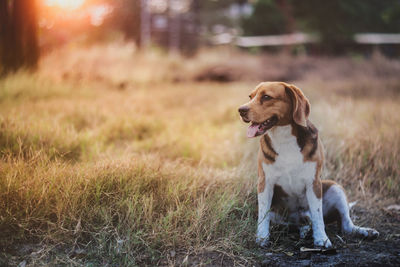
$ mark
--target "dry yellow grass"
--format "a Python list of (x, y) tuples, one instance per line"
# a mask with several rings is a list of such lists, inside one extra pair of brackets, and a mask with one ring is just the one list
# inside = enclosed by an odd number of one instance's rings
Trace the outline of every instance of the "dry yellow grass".
[[(312, 102), (311, 119), (320, 130), (327, 153), (325, 176), (344, 184), (351, 200), (359, 199), (362, 207), (378, 209), (385, 205), (399, 201), (400, 181), (400, 81), (396, 75), (400, 63), (376, 56), (370, 60), (291, 58), (284, 56), (251, 56), (232, 51), (204, 52), (190, 61), (177, 57), (165, 57), (153, 52), (143, 55), (135, 53), (129, 45), (114, 45), (89, 48), (57, 51), (43, 58), (41, 69), (35, 74), (19, 73), (0, 81), (0, 240), (2, 263), (12, 264), (26, 258), (28, 265), (57, 264), (84, 265), (126, 265), (166, 263), (173, 260), (171, 252), (192, 253), (203, 251), (219, 251), (236, 264), (247, 264), (258, 257), (254, 243), (256, 220), (256, 157), (259, 141), (245, 139), (246, 126), (238, 120), (237, 107), (247, 100), (247, 93), (263, 78), (294, 76)], [(230, 67), (230, 58), (243, 80), (231, 83), (195, 82), (197, 75), (216, 63)], [(26, 245), (35, 252), (26, 257)], [(258, 71), (267, 62), (272, 62), (265, 67), (266, 71)], [(292, 64), (298, 67), (294, 75)]]

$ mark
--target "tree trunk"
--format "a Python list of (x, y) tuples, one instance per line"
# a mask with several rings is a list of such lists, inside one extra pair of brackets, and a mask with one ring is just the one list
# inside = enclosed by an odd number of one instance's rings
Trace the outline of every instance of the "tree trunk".
[(24, 0), (25, 4), (21, 13), (25, 15), (21, 21), (24, 25), (23, 32), (23, 36), (25, 37), (24, 44), (24, 65), (31, 69), (36, 69), (38, 63), (39, 57), (38, 36), (37, 38), (38, 29), (37, 14), (37, 10), (36, 1), (32, 0)]
[(10, 16), (10, 6), (8, 1), (0, 1), (0, 62), (1, 70), (0, 74), (4, 74), (11, 70), (13, 65), (12, 45), (13, 35), (13, 29)]
[(23, 67), (26, 67), (30, 69), (36, 69), (39, 58), (39, 51), (37, 35), (37, 9), (35, 0), (13, 0), (9, 1), (1, 0), (0, 3), (0, 57), (2, 69), (1, 74), (6, 74), (17, 70)]

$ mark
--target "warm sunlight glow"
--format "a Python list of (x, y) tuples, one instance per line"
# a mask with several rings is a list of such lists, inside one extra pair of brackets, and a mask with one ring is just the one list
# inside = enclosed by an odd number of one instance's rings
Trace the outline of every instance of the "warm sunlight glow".
[(49, 6), (57, 6), (61, 8), (72, 9), (76, 9), (80, 7), (86, 1), (84, 0), (45, 0), (45, 4)]
[(98, 6), (94, 6), (89, 9), (90, 19), (91, 24), (94, 26), (100, 26), (103, 22), (105, 18), (108, 14), (112, 12), (113, 8), (111, 6), (107, 5), (96, 5)]

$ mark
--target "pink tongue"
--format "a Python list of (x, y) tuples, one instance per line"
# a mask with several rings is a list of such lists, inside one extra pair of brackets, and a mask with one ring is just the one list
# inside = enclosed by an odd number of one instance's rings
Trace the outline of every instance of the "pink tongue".
[(247, 132), (247, 137), (250, 138), (255, 137), (259, 129), (260, 125), (261, 124), (252, 124), (248, 127)]

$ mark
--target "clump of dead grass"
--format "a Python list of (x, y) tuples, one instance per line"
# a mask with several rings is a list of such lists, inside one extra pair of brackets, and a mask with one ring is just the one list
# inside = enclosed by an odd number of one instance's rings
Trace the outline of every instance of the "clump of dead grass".
[(25, 121), (21, 118), (6, 118), (0, 117), (0, 156), (5, 157), (10, 156), (27, 158), (28, 159), (34, 157), (38, 153), (42, 153), (44, 157), (48, 157), (51, 159), (79, 160), (79, 159), (89, 145), (89, 140), (83, 136), (78, 136), (73, 129), (55, 124), (36, 122), (29, 122)]
[[(166, 250), (182, 247), (197, 247), (205, 244), (221, 246), (220, 238), (230, 240), (231, 244), (240, 244), (240, 240), (251, 238), (255, 223), (254, 196), (251, 191), (246, 190), (246, 182), (234, 172), (212, 172), (208, 170), (196, 170), (176, 164), (165, 166), (159, 164), (156, 158), (106, 161), (93, 164), (73, 165), (60, 162), (55, 163), (38, 158), (28, 163), (20, 159), (9, 157), (2, 165), (1, 201), (2, 221), (0, 225), (2, 242), (20, 241), (28, 237), (44, 239), (50, 244), (65, 243), (100, 248), (95, 256), (111, 253), (104, 257), (110, 261), (112, 256), (120, 263), (129, 259), (132, 264), (150, 260), (152, 255), (159, 256)], [(137, 255), (143, 254), (143, 260), (137, 259)]]

